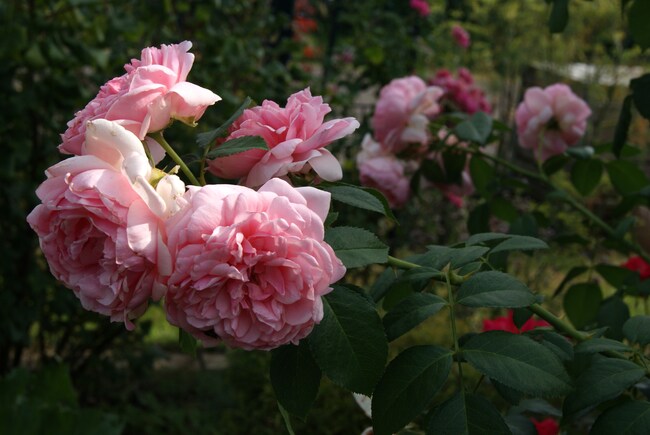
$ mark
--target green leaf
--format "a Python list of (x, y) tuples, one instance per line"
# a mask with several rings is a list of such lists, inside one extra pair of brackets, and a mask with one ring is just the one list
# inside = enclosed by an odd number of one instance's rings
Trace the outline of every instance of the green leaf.
[[(634, 2), (628, 11), (628, 24), (630, 32), (634, 40), (640, 47), (645, 49), (650, 47), (650, 28), (648, 28), (648, 18), (650, 15), (650, 3), (646, 0), (635, 0)], [(649, 118), (645, 114), (644, 117)]]
[(566, 338), (551, 330), (538, 328), (531, 331), (525, 332), (525, 335), (538, 342), (555, 354), (561, 361), (571, 361), (574, 357), (574, 350), (570, 342)]
[(565, 398), (563, 410), (563, 415), (570, 415), (588, 407), (594, 406), (618, 396), (644, 376), (645, 370), (629, 360), (613, 358), (599, 358), (594, 361), (576, 381), (576, 390)]
[(487, 376), (496, 380), (507, 386), (531, 395), (544, 397), (565, 395), (572, 389), (569, 376), (558, 358), (552, 352), (542, 345), (525, 336), (499, 331), (490, 331), (472, 337), (463, 347), (462, 356), (479, 371)]
[(571, 173), (571, 180), (574, 186), (579, 193), (584, 196), (588, 196), (598, 184), (602, 176), (604, 166), (600, 160), (594, 159), (587, 159), (583, 160), (577, 160), (574, 164)]
[(489, 250), (489, 248), (477, 246), (464, 247), (458, 248), (451, 248), (443, 246), (433, 245), (427, 246), (428, 251), (414, 259), (415, 263), (425, 266), (429, 266), (438, 271), (451, 264), (452, 269), (456, 269), (473, 262), (483, 257)]
[(617, 160), (607, 163), (607, 170), (611, 181), (615, 189), (623, 196), (637, 193), (648, 184), (648, 179), (642, 170), (636, 165), (628, 161), (622, 160)]
[(471, 210), (469, 216), (467, 220), (467, 227), (468, 231), (472, 234), (483, 233), (489, 231), (490, 208), (488, 203), (483, 203), (478, 205)]
[(618, 296), (612, 296), (603, 302), (598, 312), (597, 320), (600, 327), (608, 327), (608, 328), (604, 335), (608, 338), (619, 340), (623, 340), (623, 333), (622, 329), (624, 324), (630, 317), (629, 309), (626, 303)]
[(599, 285), (595, 283), (578, 283), (569, 288), (564, 297), (563, 304), (564, 310), (571, 322), (577, 329), (581, 329), (596, 321), (599, 308), (603, 298)]
[(505, 239), (511, 238), (513, 235), (502, 233), (479, 233), (473, 235), (469, 237), (465, 244), (469, 246), (481, 244), (485, 244), (487, 242), (499, 241)]
[(197, 339), (187, 332), (179, 328), (178, 342), (180, 347), (183, 352), (188, 354), (194, 357), (196, 356), (196, 351), (198, 347), (198, 343)]
[(560, 154), (552, 157), (548, 159), (543, 163), (542, 168), (545, 174), (549, 176), (555, 173), (564, 168), (570, 159), (564, 154)]
[(252, 102), (251, 97), (247, 97), (242, 104), (231, 116), (227, 121), (217, 128), (213, 130), (203, 133), (197, 134), (197, 145), (201, 148), (208, 146), (212, 146), (217, 138), (226, 134), (229, 128), (235, 120), (241, 116), (245, 109), (249, 107)]
[(650, 431), (650, 403), (646, 401), (629, 401), (622, 404), (612, 407), (600, 415), (595, 422), (590, 433), (592, 435), (647, 435)]
[(370, 294), (373, 300), (377, 302), (383, 298), (390, 289), (392, 285), (395, 281), (397, 277), (396, 272), (393, 268), (386, 268), (382, 273), (377, 279), (370, 289)]
[(564, 288), (570, 281), (581, 275), (589, 269), (584, 266), (576, 266), (569, 270), (569, 271), (565, 276), (554, 292), (553, 297), (557, 296)]
[(510, 435), (511, 433), (498, 410), (487, 400), (481, 396), (459, 392), (436, 409), (432, 416), (427, 429), (427, 435)]
[(549, 248), (545, 242), (539, 239), (533, 237), (518, 235), (511, 235), (510, 237), (493, 248), (491, 249), (490, 253), (493, 254), (500, 252), (513, 251), (523, 251), (547, 249)]
[(354, 268), (376, 263), (386, 263), (388, 260), (388, 247), (378, 239), (376, 235), (366, 230), (352, 227), (336, 227), (327, 229), (325, 233), (325, 240), (332, 248), (335, 252), (337, 257), (342, 261), (347, 268)]
[(445, 170), (445, 179), (446, 183), (462, 184), (462, 173), (466, 166), (467, 162), (467, 156), (463, 151), (459, 150), (450, 149), (442, 152), (442, 156)]
[(485, 113), (479, 111), (474, 114), (468, 119), (460, 123), (454, 128), (454, 132), (461, 141), (470, 141), (482, 145), (484, 145), (488, 138), (492, 130), (492, 125), (493, 121), (491, 117)]
[(225, 142), (213, 149), (208, 154), (208, 158), (215, 158), (228, 156), (240, 153), (254, 149), (267, 150), (269, 149), (263, 138), (259, 136), (245, 136), (233, 139), (232, 139)]
[(432, 345), (407, 348), (391, 361), (373, 393), (372, 402), (373, 430), (376, 435), (389, 435), (396, 432), (420, 414), (427, 406), (445, 382), (449, 374), (452, 363), (452, 353), (447, 349)]
[(471, 157), (469, 168), (472, 181), (476, 189), (479, 193), (484, 194), (489, 191), (489, 186), (495, 181), (495, 172), (493, 166), (477, 155)]
[(632, 342), (638, 343), (643, 346), (645, 346), (650, 343), (650, 316), (646, 315), (638, 315), (631, 318), (624, 323), (622, 331), (625, 337)]
[(617, 289), (621, 289), (632, 279), (636, 276), (635, 272), (625, 268), (617, 266), (606, 264), (598, 264), (595, 269), (598, 273), (610, 284)]
[(334, 285), (334, 291), (326, 295), (323, 300), (324, 310), (324, 318), (314, 329), (309, 337), (309, 343), (313, 356), (321, 370), (334, 382), (354, 392), (370, 395), (375, 385), (382, 374), (387, 357), (388, 345), (381, 320), (374, 306), (363, 296), (344, 287)]
[(321, 376), (321, 371), (312, 356), (306, 340), (302, 340), (298, 346), (289, 344), (273, 350), (270, 365), (270, 380), (279, 403), (290, 413), (304, 420), (319, 391)]
[(502, 197), (496, 197), (491, 199), (490, 206), (492, 214), (496, 217), (507, 222), (511, 222), (518, 218), (520, 214), (516, 207), (513, 205), (512, 201)]
[(581, 160), (586, 159), (590, 159), (594, 156), (595, 152), (594, 148), (590, 146), (584, 146), (580, 147), (571, 147), (566, 150), (565, 153), (570, 156)]
[[(323, 190), (330, 192), (334, 200), (359, 208), (379, 213), (384, 215), (394, 220), (396, 220), (387, 202), (385, 204), (373, 193), (369, 189), (347, 184), (322, 183), (319, 187)], [(382, 194), (376, 191), (379, 195)]]
[(621, 109), (615, 131), (612, 147), (612, 152), (617, 158), (621, 158), (621, 152), (627, 140), (629, 128), (630, 128), (632, 117), (632, 109), (633, 95), (627, 95), (624, 100)]
[(550, 33), (559, 33), (563, 32), (567, 25), (569, 19), (569, 15), (568, 0), (553, 0), (551, 12), (548, 23)]
[(594, 353), (598, 353), (607, 351), (628, 352), (633, 351), (630, 347), (624, 344), (619, 341), (610, 339), (597, 337), (582, 342), (575, 346), (575, 353), (585, 353), (589, 354)]
[(488, 271), (475, 274), (460, 286), (457, 296), (457, 302), (463, 305), (473, 307), (491, 307), (516, 308), (528, 306), (536, 302), (535, 296), (530, 291), (527, 286), (508, 274), (496, 271)]
[(383, 321), (384, 326), (389, 342), (406, 333), (429, 317), (435, 314), (447, 305), (447, 301), (436, 295), (428, 293), (415, 293), (402, 300), (391, 310), (384, 316)]

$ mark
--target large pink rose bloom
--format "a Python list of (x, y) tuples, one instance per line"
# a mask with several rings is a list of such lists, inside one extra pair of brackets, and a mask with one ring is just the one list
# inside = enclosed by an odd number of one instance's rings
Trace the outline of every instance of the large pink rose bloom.
[(163, 219), (177, 209), (178, 195), (185, 191), (182, 183), (176, 176), (166, 176), (158, 182), (157, 191), (148, 182), (151, 172), (142, 144), (137, 137), (117, 124), (103, 120), (95, 120), (87, 126), (84, 155), (68, 158), (45, 171), (48, 178), (36, 191), (41, 202), (26, 219), (39, 237), (40, 245), (53, 275), (76, 294), (85, 309), (109, 316), (114, 321), (124, 321), (128, 329), (134, 328), (131, 320), (144, 312), (149, 298), (159, 299), (164, 291), (164, 281), (171, 271), (171, 259), (164, 242)]
[(586, 131), (586, 122), (591, 113), (589, 106), (582, 99), (575, 95), (566, 84), (554, 84), (543, 89), (538, 87), (529, 88), (525, 93), (524, 100), (518, 107), (516, 113), (516, 122), (520, 145), (524, 148), (533, 150), (535, 155), (538, 159), (545, 160), (552, 156), (563, 153), (570, 146), (576, 145)]
[(308, 187), (294, 188), (281, 179), (276, 178), (269, 181), (256, 191), (243, 186), (225, 185), (190, 186), (186, 196), (188, 205), (167, 222), (168, 243), (173, 259), (173, 271), (168, 281), (169, 288), (165, 303), (168, 321), (188, 331), (207, 345), (215, 345), (220, 339), (232, 346), (247, 349), (270, 349), (289, 343), (296, 343), (307, 335), (323, 316), (322, 296), (331, 291), (330, 285), (344, 276), (345, 268), (324, 239), (323, 223), (329, 210), (330, 193)]
[(445, 91), (436, 86), (427, 86), (423, 80), (415, 76), (410, 76), (405, 78), (395, 79), (381, 89), (372, 120), (372, 125), (376, 139), (386, 149), (394, 153), (402, 151), (411, 143), (425, 144), (429, 139), (428, 127), (430, 119), (440, 112), (438, 101)]
[(408, 200), (410, 196), (410, 186), (409, 179), (405, 174), (405, 163), (382, 149), (380, 144), (373, 140), (368, 133), (364, 138), (362, 144), (362, 150), (357, 156), (357, 163), (361, 185), (374, 188), (380, 191), (387, 199), (391, 207), (396, 208), (402, 207)]
[(130, 64), (125, 65), (126, 74), (115, 78), (102, 86), (97, 96), (80, 111), (76, 113), (75, 118), (68, 122), (68, 127), (63, 136), (59, 149), (62, 153), (81, 155), (87, 121), (101, 118), (118, 122), (142, 140), (148, 133), (162, 130), (174, 119), (193, 125), (203, 114), (207, 107), (222, 99), (209, 90), (186, 81), (194, 60), (194, 55), (188, 52), (192, 44), (186, 41), (179, 44), (163, 45), (159, 48), (152, 47), (143, 49), (140, 60), (133, 59)]
[(261, 136), (269, 147), (268, 151), (256, 149), (210, 161), (208, 170), (219, 177), (230, 179), (242, 179), (241, 184), (252, 187), (259, 186), (274, 177), (282, 177), (290, 173), (303, 173), (313, 169), (323, 180), (334, 181), (342, 179), (342, 170), (339, 162), (325, 147), (330, 143), (350, 134), (359, 127), (359, 122), (352, 117), (323, 122), (325, 115), (331, 111), (329, 105), (324, 103), (321, 96), (313, 97), (308, 88), (290, 96), (284, 109), (272, 101), (266, 100), (259, 106), (246, 110), (230, 129), (230, 133), (226, 140), (247, 136)]

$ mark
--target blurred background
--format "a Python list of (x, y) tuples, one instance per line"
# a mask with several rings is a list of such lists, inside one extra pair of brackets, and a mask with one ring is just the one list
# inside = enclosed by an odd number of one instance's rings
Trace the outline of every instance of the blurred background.
[[(356, 116), (363, 125), (355, 135), (332, 146), (346, 170), (346, 179), (355, 182), (354, 159), (368, 125), (379, 89), (394, 78), (413, 74), (432, 79), (443, 69), (455, 74), (461, 66), (470, 70), (478, 87), (483, 89), (493, 115), (507, 125), (513, 125), (513, 113), (526, 87), (563, 81), (590, 104), (593, 113), (586, 142), (599, 144), (611, 142), (629, 80), (646, 71), (650, 58), (632, 43), (618, 0), (569, 1), (570, 20), (562, 33), (549, 33), (550, 2), (542, 0), (429, 0), (426, 15), (407, 0), (163, 0), (60, 0), (6, 0), (0, 3), (0, 94), (2, 98), (0, 132), (4, 154), (0, 162), (0, 256), (0, 433), (137, 433), (276, 434), (285, 431), (268, 378), (269, 354), (216, 349), (199, 349), (196, 359), (180, 351), (177, 330), (166, 323), (162, 309), (154, 304), (132, 332), (100, 316), (83, 310), (72, 292), (60, 286), (51, 275), (25, 218), (37, 203), (34, 191), (44, 179), (44, 169), (62, 159), (56, 148), (68, 121), (95, 95), (103, 83), (124, 73), (123, 65), (139, 55), (142, 48), (191, 40), (196, 59), (188, 80), (218, 93), (224, 100), (208, 110), (195, 130), (177, 123), (170, 131), (171, 142), (187, 155), (195, 151), (195, 134), (219, 126), (248, 96), (259, 103), (268, 98), (282, 105), (289, 95), (308, 86), (330, 104), (336, 116)], [(466, 223), (479, 202), (470, 198), (463, 209), (447, 203), (439, 192), (425, 192), (417, 200), (417, 205), (399, 211), (400, 227), (353, 209), (341, 208), (339, 221), (375, 230), (398, 253), (407, 254), (428, 243), (454, 243), (469, 233)], [(298, 434), (358, 434), (370, 423), (347, 392), (326, 382), (307, 421), (293, 423)], [(535, 291), (552, 291), (563, 273), (574, 265), (582, 248), (555, 253), (516, 258), (517, 271)], [(544, 218), (554, 212), (545, 205), (532, 207), (531, 198), (513, 197), (491, 209), (494, 228), (544, 236)], [(398, 341), (395, 348), (405, 347), (435, 333), (435, 322), (447, 322), (442, 315)], [(642, 160), (647, 163), (647, 123), (635, 117), (628, 141), (642, 145)], [(512, 138), (500, 146), (499, 154), (525, 162), (531, 157), (518, 152)], [(578, 218), (556, 214), (566, 233), (585, 233)], [(472, 38), (466, 49), (453, 38), (452, 27), (460, 24)], [(350, 278), (365, 287), (379, 270), (371, 269)], [(476, 329), (481, 319), (466, 318), (466, 330)], [(607, 188), (592, 200), (607, 202)], [(435, 337), (436, 342), (449, 342), (449, 337)]]

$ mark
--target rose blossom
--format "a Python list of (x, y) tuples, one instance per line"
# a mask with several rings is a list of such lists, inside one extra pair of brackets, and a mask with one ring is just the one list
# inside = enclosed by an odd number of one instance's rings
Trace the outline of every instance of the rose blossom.
[(209, 171), (219, 177), (230, 179), (242, 179), (241, 184), (252, 187), (261, 185), (273, 177), (281, 177), (291, 173), (307, 172), (312, 168), (323, 180), (334, 181), (342, 179), (342, 169), (337, 159), (324, 147), (332, 142), (350, 134), (359, 127), (359, 122), (353, 118), (334, 119), (324, 123), (324, 116), (331, 111), (328, 104), (323, 103), (322, 96), (313, 97), (308, 88), (290, 96), (284, 109), (272, 101), (266, 100), (259, 106), (245, 110), (241, 117), (231, 126), (229, 135), (226, 140), (248, 136), (262, 136), (270, 150), (254, 149), (234, 155), (215, 159), (209, 162)]
[(445, 93), (441, 99), (441, 103), (446, 111), (453, 112), (459, 110), (466, 113), (472, 114), (478, 111), (482, 111), (487, 113), (491, 113), (492, 108), (485, 95), (484, 91), (475, 85), (473, 76), (469, 70), (465, 68), (458, 68), (457, 77), (454, 77), (449, 70), (445, 69), (438, 70), (435, 75), (430, 81), (430, 84), (441, 87)]
[(482, 330), (483, 332), (495, 330), (501, 330), (513, 333), (518, 334), (535, 329), (539, 327), (546, 327), (550, 326), (545, 320), (537, 320), (533, 318), (528, 319), (519, 329), (514, 322), (514, 312), (510, 309), (507, 316), (496, 317), (496, 318), (483, 320), (483, 326)]
[(566, 84), (554, 84), (543, 89), (538, 87), (529, 88), (525, 93), (524, 99), (517, 108), (516, 115), (516, 122), (520, 145), (524, 148), (533, 150), (537, 159), (545, 160), (552, 156), (563, 153), (568, 147), (576, 144), (584, 134), (586, 129), (586, 120), (591, 114), (590, 108), (584, 101), (574, 94)]
[(307, 335), (323, 316), (322, 296), (331, 291), (331, 284), (344, 276), (345, 268), (325, 241), (323, 223), (329, 210), (330, 194), (310, 187), (295, 188), (278, 178), (266, 182), (257, 192), (247, 187), (221, 184), (201, 187), (190, 186), (186, 194), (187, 206), (167, 222), (168, 244), (173, 260), (173, 270), (168, 282), (169, 287), (165, 304), (169, 321), (187, 331), (208, 345), (214, 345), (221, 339), (231, 346), (247, 349), (271, 349), (287, 343), (296, 343)]
[(460, 25), (454, 25), (451, 30), (451, 34), (456, 43), (461, 47), (465, 49), (469, 47), (471, 42), (469, 33)]
[(430, 15), (431, 11), (430, 7), (427, 1), (425, 0), (410, 0), (409, 4), (412, 9), (418, 12), (419, 15), (423, 17)]
[(102, 86), (97, 96), (80, 111), (75, 114), (75, 118), (68, 122), (68, 127), (63, 136), (59, 149), (62, 153), (81, 155), (87, 120), (104, 119), (116, 121), (143, 140), (148, 133), (163, 130), (173, 118), (191, 125), (202, 116), (206, 108), (222, 98), (209, 90), (186, 81), (194, 60), (194, 55), (188, 52), (192, 45), (188, 40), (179, 44), (163, 45), (159, 48), (152, 47), (143, 49), (140, 60), (133, 59), (130, 64), (125, 65), (126, 74), (112, 79)]
[(434, 86), (427, 86), (423, 80), (415, 76), (410, 76), (393, 80), (381, 89), (372, 120), (372, 125), (376, 139), (386, 150), (397, 153), (403, 150), (411, 143), (426, 144), (429, 138), (428, 129), (429, 119), (440, 112), (438, 101), (444, 92), (441, 88)]
[(365, 186), (375, 188), (385, 195), (391, 207), (398, 208), (404, 205), (408, 200), (410, 196), (410, 183), (404, 172), (405, 168), (405, 164), (394, 156), (384, 151), (379, 143), (373, 140), (369, 134), (365, 135), (362, 144), (362, 150), (357, 156), (357, 165), (359, 169), (360, 179), (361, 184)]
[(631, 256), (625, 263), (620, 266), (624, 268), (636, 272), (640, 275), (640, 279), (643, 280), (650, 278), (650, 264), (644, 261), (642, 257), (636, 256)]
[(554, 419), (549, 417), (542, 420), (538, 420), (534, 418), (530, 418), (535, 428), (538, 435), (557, 435), (559, 432), (559, 423)]
[(83, 155), (66, 159), (45, 171), (48, 178), (36, 191), (41, 202), (26, 219), (39, 237), (41, 247), (53, 275), (76, 294), (85, 309), (109, 316), (114, 321), (124, 321), (128, 329), (134, 328), (130, 320), (144, 313), (149, 298), (160, 299), (164, 290), (163, 277), (171, 272), (171, 260), (164, 242), (163, 218), (177, 208), (176, 198), (185, 190), (182, 182), (175, 176), (165, 176), (158, 181), (158, 191), (148, 183), (152, 173), (140, 139), (116, 123), (104, 120), (96, 120), (88, 123)]

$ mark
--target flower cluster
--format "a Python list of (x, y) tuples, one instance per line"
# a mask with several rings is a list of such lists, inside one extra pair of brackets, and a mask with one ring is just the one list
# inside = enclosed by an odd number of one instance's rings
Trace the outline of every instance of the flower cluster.
[[(448, 89), (434, 85), (427, 85), (420, 77), (410, 76), (393, 80), (381, 90), (372, 120), (373, 136), (366, 135), (361, 145), (361, 150), (356, 159), (362, 185), (379, 189), (387, 198), (392, 207), (402, 207), (411, 196), (411, 179), (420, 174), (419, 169), (425, 165), (438, 167), (441, 177), (435, 178), (428, 177), (422, 182), (440, 190), (450, 202), (459, 207), (463, 204), (463, 197), (472, 194), (474, 189), (467, 167), (458, 174), (447, 174), (445, 170), (444, 156), (457, 155), (462, 159), (465, 154), (460, 150), (468, 145), (460, 141), (445, 128), (432, 132), (432, 121), (445, 109), (444, 102), (460, 95), (460, 87), (454, 87), (452, 80), (442, 81), (444, 85), (450, 85)], [(465, 97), (463, 109), (468, 108), (467, 113), (472, 113), (477, 110), (490, 108), (481, 91), (479, 104), (469, 103), (469, 96)], [(469, 79), (469, 84), (473, 83), (471, 76), (465, 69), (463, 81)], [(473, 94), (477, 88), (471, 88)]]
[(329, 211), (330, 193), (311, 187), (294, 187), (278, 177), (313, 170), (325, 181), (341, 178), (339, 162), (323, 146), (356, 130), (358, 122), (352, 118), (323, 122), (330, 107), (306, 89), (291, 96), (284, 109), (270, 100), (245, 112), (232, 126), (228, 138), (262, 136), (270, 149), (256, 150), (210, 161), (210, 169), (217, 174), (260, 189), (228, 184), (186, 186), (176, 174), (177, 166), (168, 173), (154, 167), (164, 156), (154, 139), (169, 147), (160, 134), (175, 118), (193, 126), (208, 107), (220, 99), (217, 95), (186, 80), (193, 61), (189, 42), (142, 50), (142, 57), (126, 66), (127, 73), (104, 84), (97, 96), (69, 123), (59, 150), (74, 155), (46, 170), (47, 179), (36, 191), (41, 202), (26, 219), (39, 237), (41, 247), (53, 275), (76, 294), (84, 308), (125, 323), (132, 330), (134, 320), (146, 310), (149, 301), (164, 298), (168, 320), (211, 346), (219, 341), (246, 349), (270, 349), (303, 339), (323, 317), (322, 296), (333, 290), (330, 285), (344, 276), (345, 268), (324, 239), (324, 222)]
[(437, 71), (433, 78), (429, 80), (430, 84), (442, 88), (445, 92), (441, 100), (441, 104), (445, 112), (452, 112), (459, 111), (471, 114), (479, 111), (491, 113), (492, 108), (485, 95), (485, 92), (480, 88), (476, 86), (474, 79), (470, 71), (466, 68), (459, 68), (455, 77), (448, 69), (441, 69)]
[(592, 114), (589, 106), (580, 98), (573, 93), (568, 85), (557, 83), (544, 88), (533, 87), (526, 90), (523, 100), (516, 110), (516, 123), (520, 146), (527, 149), (533, 150), (536, 159), (543, 161), (555, 155), (562, 154), (568, 147), (576, 145), (585, 133), (587, 124), (587, 118)]
[(458, 25), (454, 25), (451, 29), (451, 33), (452, 37), (458, 46), (465, 49), (469, 48), (471, 41), (470, 35), (462, 26)]

